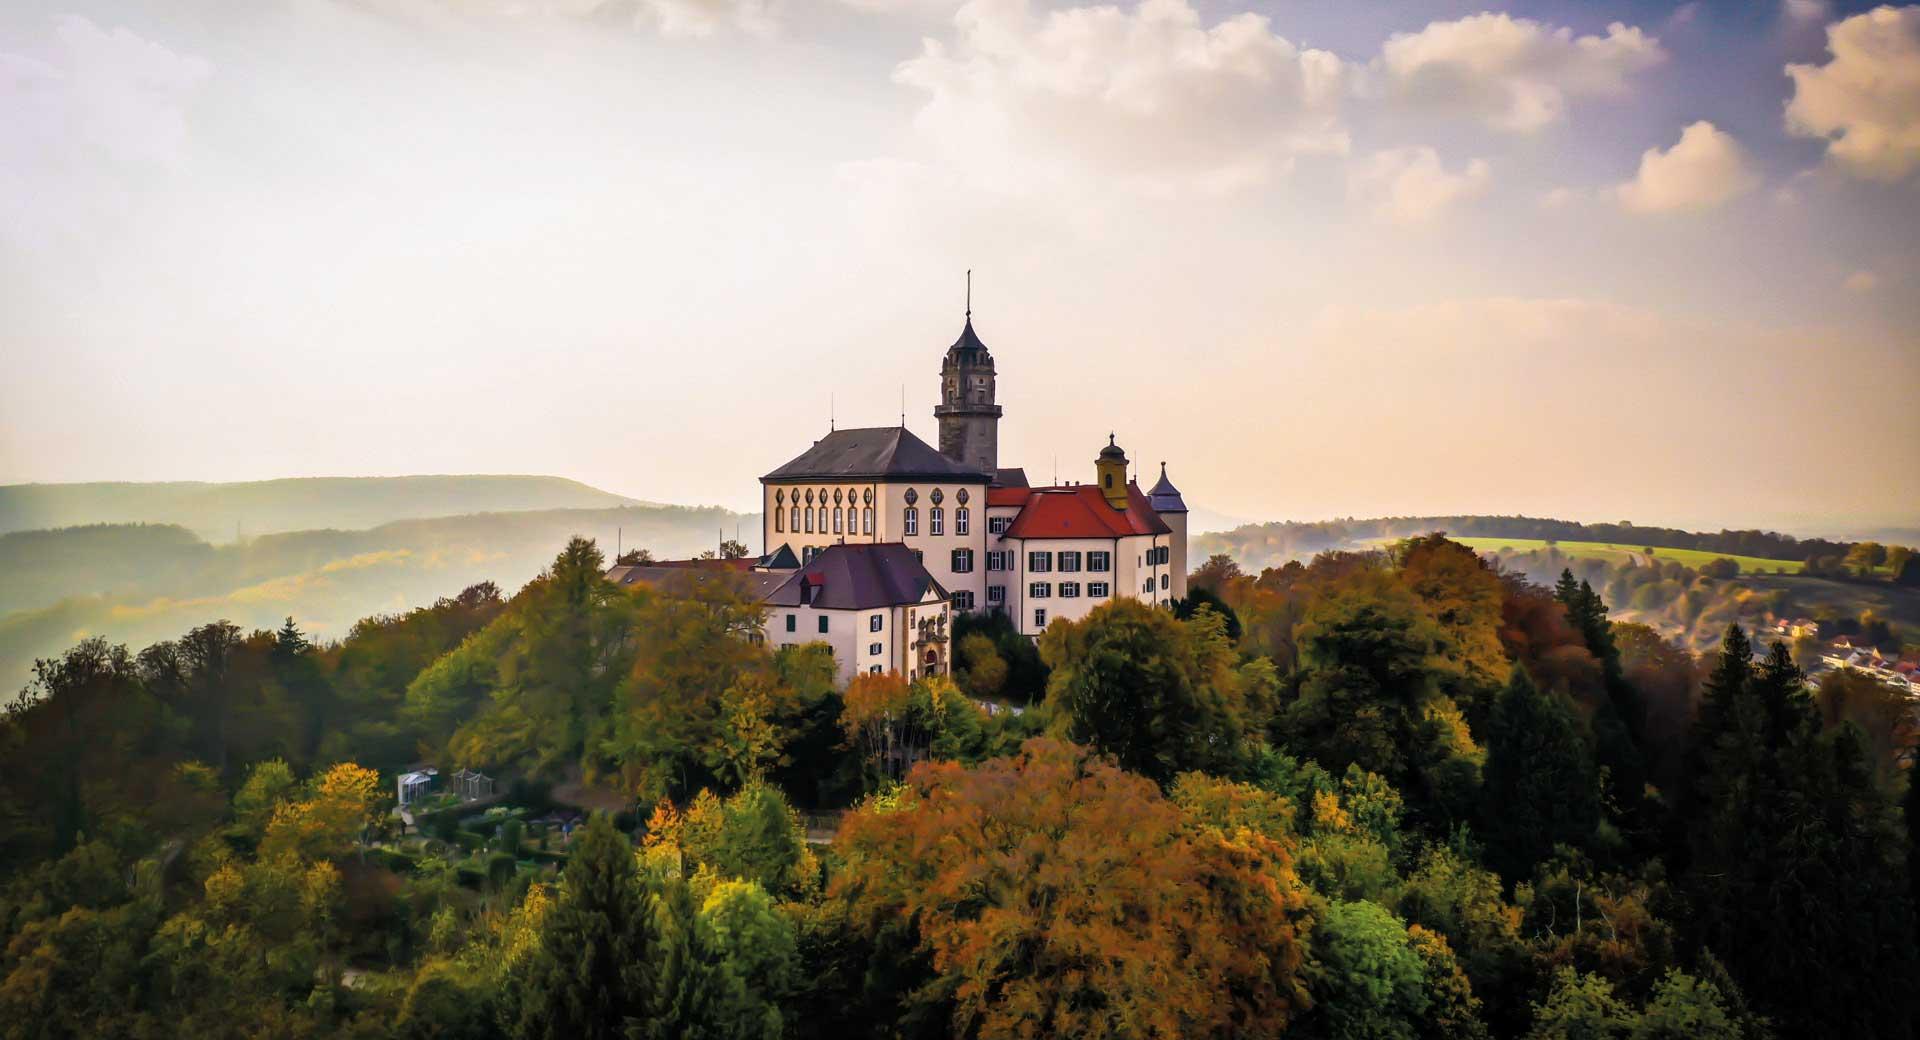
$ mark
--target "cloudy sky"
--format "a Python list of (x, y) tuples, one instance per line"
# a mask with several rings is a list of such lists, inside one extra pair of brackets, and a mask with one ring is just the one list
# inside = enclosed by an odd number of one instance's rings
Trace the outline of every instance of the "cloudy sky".
[(556, 473), (653, 500), (752, 505), (755, 481), (828, 427), (896, 423), (904, 384), (908, 424), (930, 440), (939, 355), (959, 330), (964, 269), (975, 269), (975, 324), (1001, 366), (1003, 461), (1083, 480), (1109, 429), (1146, 466), (1165, 458), (1191, 501), (1248, 519), (1295, 519), (1465, 511), (1840, 532), (1920, 518), (1920, 9), (1818, 2), (1452, 4), (1147, 0), (1100, 7), (1022, 0), (15, 0), (0, 6), (0, 482), (473, 472)]

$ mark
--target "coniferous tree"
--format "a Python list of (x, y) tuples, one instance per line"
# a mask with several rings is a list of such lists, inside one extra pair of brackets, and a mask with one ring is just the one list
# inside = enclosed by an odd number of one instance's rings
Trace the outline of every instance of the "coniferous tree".
[(1685, 867), (1694, 852), (1694, 827), (1707, 814), (1707, 790), (1712, 753), (1732, 727), (1734, 704), (1745, 695), (1753, 677), (1751, 646), (1743, 629), (1736, 623), (1728, 626), (1714, 668), (1705, 679), (1686, 743), (1682, 786), (1678, 794), (1679, 805), (1671, 820), (1674, 829), (1667, 844), (1676, 866)]
[(542, 1040), (613, 1040), (655, 1017), (656, 963), (649, 958), (657, 932), (631, 847), (605, 814), (596, 814), (573, 846), (557, 902), (545, 923), (538, 955), (526, 979), (516, 1034)]
[(1591, 654), (1600, 663), (1606, 698), (1597, 708), (1591, 720), (1597, 763), (1607, 770), (1609, 801), (1624, 823), (1637, 830), (1644, 825), (1642, 804), (1647, 775), (1643, 745), (1645, 737), (1645, 710), (1643, 701), (1625, 675), (1621, 654), (1615, 643), (1606, 605), (1587, 580), (1575, 580), (1570, 569), (1564, 569), (1554, 593)]
[(1597, 783), (1591, 756), (1572, 709), (1563, 696), (1538, 690), (1523, 668), (1516, 667), (1508, 684), (1496, 700), (1489, 727), (1482, 805), (1489, 864), (1511, 884), (1526, 879), (1557, 844), (1584, 846), (1592, 836), (1599, 817)]
[(1859, 729), (1847, 722), (1824, 734), (1803, 679), (1783, 644), (1757, 669), (1745, 660), (1747, 645), (1735, 630), (1711, 681), (1697, 740), (1712, 740), (1698, 750), (1703, 763), (1689, 883), (1697, 941), (1723, 958), (1732, 974), (1788, 1035), (1909, 1036), (1908, 987), (1887, 987), (1872, 980), (1912, 976), (1914, 951), (1905, 857), (1892, 806), (1875, 783)]

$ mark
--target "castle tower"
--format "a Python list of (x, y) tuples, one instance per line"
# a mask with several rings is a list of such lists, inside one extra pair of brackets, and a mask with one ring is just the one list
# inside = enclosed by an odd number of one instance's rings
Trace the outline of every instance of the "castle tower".
[(1170, 541), (1170, 573), (1172, 577), (1172, 594), (1174, 599), (1184, 599), (1187, 594), (1188, 559), (1187, 554), (1188, 510), (1178, 489), (1170, 480), (1166, 471), (1166, 464), (1162, 461), (1159, 480), (1148, 493), (1151, 506), (1173, 532)]
[(946, 352), (941, 369), (942, 393), (934, 414), (938, 422), (938, 448), (943, 455), (969, 468), (993, 476), (997, 468), (997, 424), (1003, 410), (997, 405), (994, 361), (990, 353), (972, 328), (969, 305), (966, 323), (960, 336)]
[(1109, 444), (1100, 450), (1096, 462), (1096, 474), (1099, 487), (1109, 505), (1118, 510), (1126, 510), (1129, 501), (1127, 473), (1129, 462), (1123, 450), (1114, 443), (1114, 436), (1110, 433)]

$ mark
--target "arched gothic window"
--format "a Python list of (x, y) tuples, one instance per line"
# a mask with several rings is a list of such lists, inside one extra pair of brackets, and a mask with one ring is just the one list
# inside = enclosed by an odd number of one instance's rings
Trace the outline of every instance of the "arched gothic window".
[(871, 536), (874, 532), (874, 510), (870, 505), (863, 508), (862, 519), (863, 534)]
[(931, 508), (929, 514), (930, 534), (935, 536), (944, 535), (944, 511), (942, 507), (936, 505)]
[(916, 507), (908, 506), (903, 513), (903, 534), (907, 536), (918, 536), (918, 511)]
[(775, 532), (779, 533), (784, 532), (785, 528), (786, 509), (782, 506), (778, 506), (774, 511)]
[(837, 534), (842, 533), (843, 511), (841, 506), (837, 505), (833, 508), (833, 533)]
[(826, 533), (828, 529), (828, 512), (827, 508), (824, 504), (817, 507), (817, 520), (820, 533)]
[(804, 512), (805, 518), (805, 532), (810, 534), (813, 530), (813, 512), (811, 508), (807, 508)]
[(963, 505), (955, 509), (955, 534), (960, 535), (968, 535), (970, 531), (970, 509)]
[(796, 505), (789, 508), (789, 522), (788, 526), (791, 531), (799, 534), (801, 522), (800, 516), (801, 512), (799, 505)]

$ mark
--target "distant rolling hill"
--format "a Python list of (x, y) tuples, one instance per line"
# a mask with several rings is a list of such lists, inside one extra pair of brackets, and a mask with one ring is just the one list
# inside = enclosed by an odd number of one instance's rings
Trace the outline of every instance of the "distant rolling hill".
[(0, 486), (0, 533), (99, 524), (175, 524), (210, 542), (233, 541), (238, 531), (247, 536), (331, 528), (363, 529), (397, 520), (504, 511), (613, 508), (648, 504), (560, 477), (509, 475), (429, 475), (394, 477), (301, 478), (232, 483), (195, 482), (30, 484)]
[(757, 552), (759, 516), (712, 508), (630, 505), (613, 508), (528, 510), (394, 521), (362, 530), (304, 530), (249, 538), (243, 542), (214, 546), (179, 525), (103, 525), (0, 534), (0, 704), (28, 679), (33, 658), (51, 656), (87, 636), (100, 635), (137, 649), (221, 617), (245, 628), (273, 627), (290, 614), (318, 640), (339, 638), (361, 617), (423, 606), (476, 582), (492, 580), (510, 595), (547, 565), (574, 533), (598, 539), (610, 561), (617, 541), (667, 557), (686, 557), (716, 547), (719, 537), (740, 535)]

